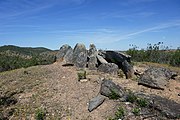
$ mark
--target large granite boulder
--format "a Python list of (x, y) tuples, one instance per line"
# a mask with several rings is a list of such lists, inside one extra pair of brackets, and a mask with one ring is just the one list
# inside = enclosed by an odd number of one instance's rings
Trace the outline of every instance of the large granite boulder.
[(129, 64), (131, 56), (125, 54), (120, 52), (112, 51), (102, 51), (101, 53), (102, 55), (100, 56), (103, 56), (107, 62), (112, 63), (116, 63), (114, 64), (118, 65), (119, 68), (123, 70), (124, 74), (125, 74), (127, 79), (132, 77), (134, 75), (134, 71), (132, 65)]
[(104, 54), (105, 58), (108, 62), (112, 62), (117, 64), (121, 69), (122, 66), (122, 62), (126, 60), (127, 62), (131, 62), (130, 61), (131, 56), (125, 54), (120, 52), (112, 51), (106, 51), (101, 53)]
[(115, 84), (115, 83), (110, 80), (104, 79), (101, 85), (100, 92), (100, 94), (105, 96), (111, 99), (112, 97), (112, 99), (116, 99), (124, 96), (124, 92), (122, 88), (123, 87), (119, 87), (121, 86)]
[(72, 49), (71, 46), (70, 46), (66, 44), (62, 46), (56, 55), (56, 59), (59, 60), (60, 58), (62, 61), (65, 55), (69, 49)]
[(116, 64), (112, 63), (105, 63), (101, 64), (98, 68), (98, 71), (101, 72), (112, 74), (116, 75), (118, 72), (118, 66)]
[(85, 68), (87, 63), (87, 58), (88, 56), (86, 48), (84, 44), (82, 44), (78, 43), (78, 45), (77, 43), (73, 51), (73, 63), (74, 63), (76, 67), (81, 68)]
[(152, 88), (161, 89), (163, 90), (166, 86), (168, 84), (169, 80), (170, 79), (175, 76), (175, 73), (171, 71), (170, 70), (165, 68), (152, 67), (148, 69), (140, 76), (138, 83), (138, 84), (150, 87)]

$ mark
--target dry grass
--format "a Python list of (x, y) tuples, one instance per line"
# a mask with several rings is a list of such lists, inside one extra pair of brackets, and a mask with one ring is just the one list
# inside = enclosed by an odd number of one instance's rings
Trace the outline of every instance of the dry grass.
[[(0, 93), (4, 94), (14, 92), (14, 91), (18, 94), (12, 95), (19, 101), (15, 105), (7, 106), (9, 107), (0, 108), (0, 111), (3, 112), (10, 108), (14, 108), (16, 110), (10, 118), (14, 120), (25, 119), (34, 119), (37, 109), (41, 108), (46, 111), (46, 120), (58, 119), (67, 120), (67, 119), (74, 120), (105, 120), (109, 116), (113, 115), (118, 103), (115, 101), (107, 99), (102, 105), (92, 112), (88, 112), (88, 103), (90, 99), (96, 96), (99, 92), (101, 82), (103, 78), (111, 79), (116, 83), (127, 89), (138, 92), (143, 92), (149, 94), (156, 94), (173, 100), (180, 103), (180, 100), (177, 94), (180, 93), (180, 82), (177, 80), (171, 80), (170, 83), (164, 91), (160, 90), (156, 90), (144, 87), (137, 84), (137, 81), (130, 79), (121, 78), (118, 76), (113, 76), (108, 74), (100, 73), (96, 71), (92, 71), (86, 70), (87, 76), (88, 81), (83, 83), (78, 81), (77, 70), (73, 67), (62, 67), (62, 63), (55, 63), (51, 65), (37, 66), (26, 68), (19, 69), (11, 71), (5, 72), (0, 73)], [(143, 70), (152, 65), (156, 65), (158, 64), (146, 63), (136, 63), (136, 67)], [(174, 71), (179, 71), (179, 68), (173, 68)]]

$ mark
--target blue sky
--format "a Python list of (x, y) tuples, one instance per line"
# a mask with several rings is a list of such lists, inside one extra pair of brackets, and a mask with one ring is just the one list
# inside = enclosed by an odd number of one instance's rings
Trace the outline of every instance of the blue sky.
[(125, 50), (129, 48), (129, 44), (134, 44), (142, 48), (146, 48), (147, 43), (151, 43), (164, 42), (164, 45), (172, 46), (172, 48), (176, 48), (180, 46), (180, 0), (0, 0), (0, 46), (5, 45), (29, 46), (34, 47), (40, 46), (52, 49), (59, 49), (60, 46), (64, 44), (68, 44), (74, 47), (75, 43), (84, 43), (88, 49), (89, 43), (94, 43), (98, 49), (104, 49)]

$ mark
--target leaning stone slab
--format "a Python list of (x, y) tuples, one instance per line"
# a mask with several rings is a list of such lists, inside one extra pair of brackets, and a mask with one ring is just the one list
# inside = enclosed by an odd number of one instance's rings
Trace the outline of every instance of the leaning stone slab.
[(88, 111), (91, 112), (98, 107), (104, 102), (105, 98), (104, 96), (100, 95), (97, 96), (93, 98), (89, 101)]
[(102, 56), (98, 55), (97, 56), (97, 60), (101, 63), (99, 64), (108, 63)]

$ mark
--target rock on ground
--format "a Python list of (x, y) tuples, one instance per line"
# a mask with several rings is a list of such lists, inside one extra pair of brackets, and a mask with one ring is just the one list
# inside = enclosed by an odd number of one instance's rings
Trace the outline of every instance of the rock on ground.
[(104, 79), (101, 85), (100, 92), (100, 94), (110, 98), (114, 96), (111, 95), (117, 95), (118, 97), (122, 97), (124, 95), (124, 91), (123, 90), (121, 86), (120, 88), (120, 86), (115, 84), (115, 83), (110, 80)]
[(118, 70), (118, 66), (116, 64), (112, 63), (105, 63), (101, 64), (98, 68), (98, 71), (111, 74), (117, 75)]
[(163, 90), (166, 86), (168, 83), (170, 78), (171, 79), (173, 75), (174, 77), (174, 73), (170, 71), (171, 70), (164, 68), (152, 67), (148, 69), (140, 76), (139, 82), (138, 80), (138, 84), (143, 85), (154, 88), (161, 89)]
[(100, 95), (97, 96), (93, 98), (89, 101), (88, 111), (90, 112), (97, 108), (99, 106), (104, 102), (105, 98), (104, 96)]

